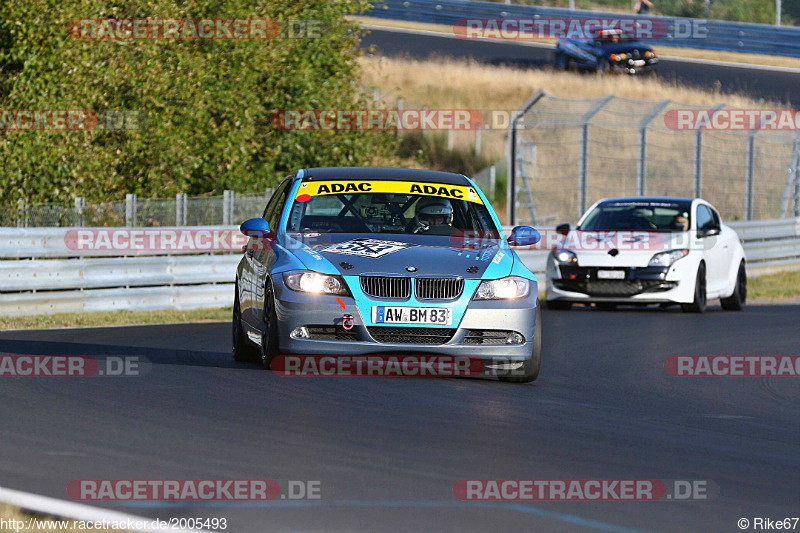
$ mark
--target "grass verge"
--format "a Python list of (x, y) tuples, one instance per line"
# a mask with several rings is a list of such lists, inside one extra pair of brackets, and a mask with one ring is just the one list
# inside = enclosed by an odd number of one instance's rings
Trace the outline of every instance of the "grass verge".
[[(661, 56), (672, 56), (687, 59), (697, 59), (769, 66), (800, 68), (800, 59), (790, 57), (743, 53), (739, 52), (730, 52), (654, 45), (656, 52)], [(349, 16), (348, 19), (363, 25), (370, 25), (394, 28), (421, 30), (453, 34), (452, 26), (447, 25), (424, 23), (359, 16)], [(536, 42), (554, 45), (554, 39), (532, 39), (527, 42)]]
[(788, 271), (769, 274), (751, 278), (748, 283), (748, 299), (781, 299), (796, 298), (800, 297), (800, 270), (796, 271)]
[(210, 308), (186, 310), (93, 312), (87, 313), (61, 313), (48, 315), (10, 316), (0, 316), (0, 329), (33, 329), (132, 325), (160, 324), (169, 323), (227, 321), (231, 318), (232, 308)]

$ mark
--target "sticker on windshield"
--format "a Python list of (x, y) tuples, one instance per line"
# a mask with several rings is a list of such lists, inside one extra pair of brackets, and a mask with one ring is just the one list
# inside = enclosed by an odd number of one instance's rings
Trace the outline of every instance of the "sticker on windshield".
[(457, 200), (464, 200), (474, 203), (483, 204), (482, 200), (474, 188), (469, 186), (423, 182), (383, 181), (337, 181), (303, 182), (298, 190), (296, 197), (297, 202), (306, 202), (315, 196), (345, 194), (382, 193), (435, 196)]
[(336, 244), (320, 250), (320, 251), (374, 258), (381, 257), (415, 245), (407, 243), (392, 241), (388, 241), (366, 238), (360, 238)]

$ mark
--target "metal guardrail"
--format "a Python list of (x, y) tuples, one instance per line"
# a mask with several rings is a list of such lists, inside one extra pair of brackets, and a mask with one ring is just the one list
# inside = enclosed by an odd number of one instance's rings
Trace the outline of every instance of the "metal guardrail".
[[(657, 17), (666, 25), (666, 36), (647, 42), (668, 46), (800, 57), (800, 28), (790, 27), (777, 27), (772, 25), (674, 17)], [(569, 9), (509, 4), (471, 0), (382, 0), (374, 2), (374, 9), (369, 12), (369, 16), (380, 18), (452, 25), (460, 19), (477, 18), (604, 17), (636, 16), (610, 12), (573, 10)], [(691, 31), (696, 28), (705, 33), (702, 37), (691, 37)]]
[[(120, 257), (97, 257), (100, 252), (75, 250), (64, 244), (68, 228), (0, 229), (0, 273), (0, 314), (10, 316), (64, 312), (84, 312), (118, 310), (188, 309), (231, 306), (233, 298), (233, 284), (235, 269), (240, 259), (239, 253), (229, 253), (164, 255), (175, 252), (153, 251), (136, 251)], [(730, 223), (743, 240), (750, 273), (769, 268), (800, 265), (800, 217), (788, 219)], [(533, 250), (529, 248), (518, 252), (523, 261), (543, 282), (548, 250)], [(207, 226), (206, 230), (228, 231), (237, 229), (230, 226)], [(541, 227), (541, 231), (554, 231), (553, 227)], [(160, 228), (167, 231), (187, 228)]]

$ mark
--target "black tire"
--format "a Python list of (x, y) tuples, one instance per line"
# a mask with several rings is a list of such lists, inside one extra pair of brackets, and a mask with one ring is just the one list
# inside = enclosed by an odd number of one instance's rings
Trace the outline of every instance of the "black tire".
[(516, 373), (521, 371), (523, 375), (507, 376), (500, 376), (499, 380), (504, 382), (513, 383), (528, 383), (536, 380), (539, 374), (541, 363), (542, 342), (541, 309), (541, 305), (537, 305), (536, 320), (531, 358), (523, 363), (522, 368), (512, 371)]
[(548, 310), (570, 310), (572, 306), (572, 302), (570, 302), (559, 300), (546, 300), (545, 304)]
[(741, 311), (746, 303), (747, 291), (747, 278), (745, 264), (742, 260), (739, 266), (735, 288), (733, 294), (727, 298), (721, 298), (721, 304), (723, 309), (727, 311)]
[(278, 353), (277, 320), (277, 316), (275, 310), (275, 305), (273, 292), (271, 284), (268, 282), (265, 288), (265, 302), (263, 318), (264, 322), (262, 325), (263, 330), (261, 338), (260, 354), (260, 358), (262, 365), (265, 369), (269, 369), (273, 360)]
[(605, 73), (609, 71), (610, 68), (610, 64), (607, 58), (602, 58), (598, 61), (597, 72), (600, 73)]
[(701, 263), (698, 270), (695, 287), (694, 299), (691, 304), (681, 304), (682, 312), (700, 313), (704, 313), (706, 309), (706, 269), (704, 263)]
[(556, 69), (565, 70), (569, 69), (569, 57), (565, 54), (559, 51), (554, 52), (554, 64)]
[(599, 302), (595, 304), (598, 310), (605, 311), (614, 311), (616, 310), (617, 304), (613, 303), (605, 302)]
[(238, 288), (237, 286), (234, 300), (232, 322), (232, 355), (234, 360), (238, 362), (253, 362), (258, 360), (258, 353), (254, 346), (249, 343), (246, 338), (244, 332), (241, 319), (241, 312), (238, 294)]

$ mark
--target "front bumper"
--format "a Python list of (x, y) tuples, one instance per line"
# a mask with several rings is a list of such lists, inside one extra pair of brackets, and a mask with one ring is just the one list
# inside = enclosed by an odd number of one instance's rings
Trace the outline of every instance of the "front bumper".
[(644, 64), (636, 64), (634, 60), (622, 60), (611, 63), (611, 66), (614, 70), (624, 72), (632, 75), (645, 73), (653, 70), (658, 63), (658, 58), (651, 58), (649, 59), (641, 59), (637, 61), (644, 61)]
[[(546, 299), (574, 302), (652, 303), (690, 303), (694, 296), (694, 276), (686, 274), (692, 272), (691, 261), (683, 259), (668, 267), (591, 267), (551, 265), (548, 274), (554, 269), (553, 274), (547, 276)], [(597, 271), (624, 271), (624, 279), (600, 279)]]
[[(334, 296), (309, 294), (290, 290), (279, 283), (275, 283), (275, 299), (280, 353), (299, 355), (344, 355), (397, 354), (407, 353), (472, 357), (488, 360), (495, 358), (511, 361), (525, 361), (531, 358), (538, 300), (534, 289), (529, 297), (518, 300), (470, 301), (460, 321), (447, 327), (395, 325), (387, 326), (368, 325), (361, 314), (372, 311), (364, 306), (359, 307), (353, 297), (340, 297), (346, 308), (341, 307)], [(498, 342), (498, 335), (474, 335), (478, 332), (512, 332), (521, 334), (525, 340), (520, 344), (507, 344)], [(299, 338), (291, 333), (301, 326), (314, 333), (313, 338)], [(420, 306), (418, 302), (401, 303), (371, 300), (369, 305), (401, 305)], [(344, 330), (343, 323), (345, 314), (352, 315), (353, 327), (349, 330)], [(411, 340), (408, 335), (415, 335), (415, 342), (392, 342), (396, 340)], [(430, 343), (418, 342), (427, 335)]]

